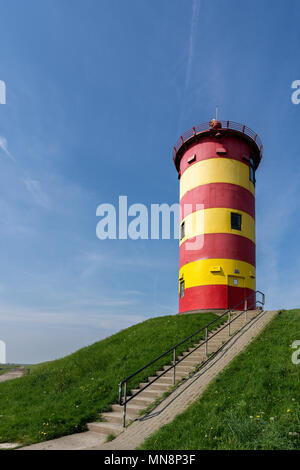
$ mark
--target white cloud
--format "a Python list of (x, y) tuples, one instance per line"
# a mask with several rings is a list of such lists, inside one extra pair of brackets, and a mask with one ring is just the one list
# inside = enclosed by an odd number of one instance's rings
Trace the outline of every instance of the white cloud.
[(15, 159), (12, 154), (8, 151), (8, 143), (6, 138), (2, 136), (0, 136), (0, 148), (8, 157), (14, 161), (15, 161)]
[(200, 0), (193, 0), (192, 5), (192, 9), (191, 24), (188, 44), (187, 59), (186, 71), (185, 76), (185, 81), (183, 89), (181, 111), (179, 115), (178, 123), (178, 127), (181, 128), (181, 123), (185, 108), (186, 104), (187, 91), (189, 87), (192, 69), (194, 54), (195, 41), (200, 10)]
[(31, 178), (24, 178), (23, 181), (28, 191), (31, 195), (36, 203), (37, 204), (42, 207), (48, 209), (50, 208), (50, 203), (49, 199), (47, 195), (43, 190), (39, 181), (36, 180)]
[(193, 58), (194, 54), (195, 36), (196, 36), (198, 20), (199, 16), (200, 8), (200, 1), (198, 0), (193, 0), (192, 7), (192, 16), (190, 32), (189, 41), (188, 56), (186, 73), (185, 82), (185, 88), (187, 88), (189, 84), (191, 75)]

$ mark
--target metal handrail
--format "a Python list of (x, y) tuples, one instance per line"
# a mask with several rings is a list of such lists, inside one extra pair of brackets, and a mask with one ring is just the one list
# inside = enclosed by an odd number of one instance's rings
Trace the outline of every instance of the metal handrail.
[[(220, 121), (222, 129), (227, 129), (240, 132), (246, 135), (252, 139), (256, 144), (259, 150), (261, 160), (263, 153), (263, 145), (261, 140), (257, 133), (243, 124), (232, 121)], [(174, 146), (173, 151), (173, 158), (174, 162), (177, 153), (181, 146), (185, 144), (191, 138), (200, 134), (208, 131), (212, 129), (210, 122), (206, 122), (198, 125), (187, 131), (181, 136), (178, 139)]]
[[(249, 299), (258, 294), (262, 295), (262, 300), (255, 300), (255, 308), (259, 303), (264, 308), (265, 300), (265, 294), (260, 291), (255, 291), (233, 307), (225, 311), (223, 314), (180, 342), (133, 373), (121, 381), (119, 385), (119, 403), (123, 408), (123, 425), (125, 428), (126, 422), (126, 404), (129, 402), (164, 375), (173, 369), (173, 385), (175, 385), (176, 379), (176, 366), (199, 348), (205, 344), (205, 354), (208, 361), (208, 342), (218, 334), (219, 332), (228, 327), (228, 335), (230, 335), (231, 324), (244, 313), (246, 314), (246, 320), (247, 322), (248, 302)], [(132, 395), (127, 396), (127, 389), (128, 381), (135, 376), (165, 356), (172, 352), (173, 350), (173, 364), (152, 380), (147, 383), (147, 384)], [(198, 345), (181, 359), (176, 361), (176, 349), (180, 346), (199, 334), (199, 333), (205, 331), (205, 340)], [(223, 326), (214, 334), (208, 337), (209, 328), (215, 323), (220, 321), (226, 314), (228, 317), (228, 322)], [(236, 309), (242, 304), (246, 305), (247, 301), (247, 308), (243, 310), (233, 318), (231, 316), (231, 312)], [(123, 386), (124, 384), (124, 394), (123, 392)]]

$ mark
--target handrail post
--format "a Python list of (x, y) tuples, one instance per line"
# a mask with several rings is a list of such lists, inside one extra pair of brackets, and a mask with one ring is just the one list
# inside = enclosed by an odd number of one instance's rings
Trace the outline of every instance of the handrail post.
[(208, 329), (206, 326), (205, 339), (205, 353), (207, 359), (208, 357)]
[(176, 348), (174, 348), (173, 353), (173, 386), (175, 385), (176, 377)]
[(122, 402), (121, 404), (122, 398), (122, 381), (119, 385), (119, 403), (121, 406)]
[(231, 322), (231, 312), (229, 309), (228, 314), (228, 336), (230, 336), (231, 332), (230, 326)]
[(127, 426), (126, 425), (126, 410), (127, 402), (126, 404), (127, 396), (127, 381), (125, 381), (124, 390), (124, 395), (123, 412), (123, 427)]

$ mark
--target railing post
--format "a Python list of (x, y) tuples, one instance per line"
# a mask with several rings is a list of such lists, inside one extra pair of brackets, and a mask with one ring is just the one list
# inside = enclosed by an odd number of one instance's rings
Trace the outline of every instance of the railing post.
[(127, 426), (126, 425), (126, 409), (127, 403), (126, 405), (127, 395), (127, 381), (125, 381), (124, 390), (124, 394), (123, 411), (123, 427)]
[(173, 353), (173, 386), (175, 385), (176, 377), (176, 348), (174, 348)]
[(228, 316), (228, 336), (230, 336), (231, 332), (230, 326), (231, 324), (231, 312), (229, 309)]
[(208, 358), (208, 329), (206, 326), (205, 339), (205, 353), (207, 360)]
[(122, 402), (121, 404), (122, 396), (122, 381), (119, 385), (119, 403), (121, 406)]

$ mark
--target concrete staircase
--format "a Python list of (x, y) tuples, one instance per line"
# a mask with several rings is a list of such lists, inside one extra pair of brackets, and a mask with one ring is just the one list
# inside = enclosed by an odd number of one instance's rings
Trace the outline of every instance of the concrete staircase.
[[(127, 405), (126, 422), (127, 424), (139, 417), (142, 411), (146, 409), (158, 399), (173, 386), (173, 370), (171, 370), (130, 401)], [(113, 404), (112, 411), (100, 414), (100, 419), (105, 420), (88, 424), (89, 431), (97, 432), (103, 435), (104, 441), (109, 435), (117, 436), (123, 431), (122, 420), (123, 407), (117, 404)], [(230, 337), (228, 328), (224, 328), (224, 325), (209, 333), (208, 338), (215, 335), (208, 343), (208, 353), (209, 355), (217, 351), (234, 334), (243, 328), (243, 326), (257, 315), (258, 310), (252, 310), (242, 315), (233, 322), (230, 327)], [(205, 349), (205, 344), (196, 351), (191, 354), (179, 364), (176, 367), (176, 384), (194, 372), (197, 367), (206, 360)], [(156, 377), (148, 377), (148, 382), (140, 383), (138, 389), (131, 390), (130, 395), (134, 394), (148, 383)], [(190, 348), (176, 359), (182, 359), (198, 345), (196, 343), (193, 348)], [(171, 365), (165, 365), (162, 370), (156, 372), (156, 376), (161, 374), (164, 370), (168, 369)]]

